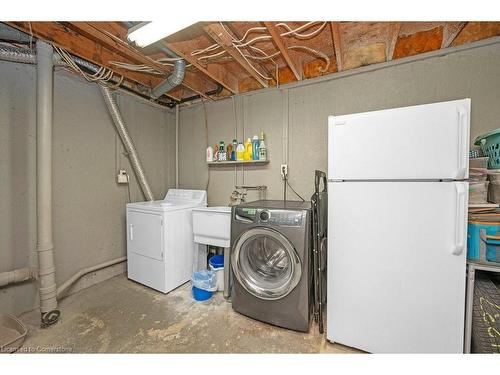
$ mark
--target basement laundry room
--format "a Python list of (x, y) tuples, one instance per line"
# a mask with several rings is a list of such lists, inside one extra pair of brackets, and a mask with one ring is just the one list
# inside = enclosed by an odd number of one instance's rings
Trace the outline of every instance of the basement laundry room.
[(249, 19), (200, 10), (193, 16), (161, 19), (150, 13), (99, 16), (99, 20), (54, 15), (4, 18), (0, 23), (0, 347), (0, 360), (36, 353), (60, 359), (59, 354), (320, 354), (319, 358), (366, 358), (362, 354), (460, 354), (460, 358), (496, 358), (471, 354), (500, 353), (500, 18), (492, 12), (484, 22), (462, 14), (447, 17), (445, 13), (414, 20), (398, 15), (379, 19), (363, 12), (360, 20), (337, 16), (334, 11), (300, 17), (273, 12)]

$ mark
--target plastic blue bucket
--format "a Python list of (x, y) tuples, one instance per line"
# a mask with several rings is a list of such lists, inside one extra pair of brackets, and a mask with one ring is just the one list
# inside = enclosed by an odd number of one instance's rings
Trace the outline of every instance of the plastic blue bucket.
[(213, 255), (209, 260), (209, 264), (214, 268), (223, 268), (224, 266), (224, 255)]
[(214, 293), (210, 291), (206, 291), (193, 286), (192, 288), (192, 292), (193, 296), (196, 301), (203, 301), (207, 300), (211, 298), (213, 294)]

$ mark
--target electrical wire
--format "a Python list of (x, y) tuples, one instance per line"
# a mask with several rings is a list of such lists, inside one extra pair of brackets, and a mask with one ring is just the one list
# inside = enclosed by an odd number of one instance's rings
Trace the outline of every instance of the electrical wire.
[(290, 26), (285, 23), (279, 23), (275, 25), (278, 27), (280, 26), (286, 28), (288, 31), (280, 34), (280, 36), (293, 36), (300, 39), (308, 39), (313, 37), (320, 33), (324, 28), (326, 26), (327, 22), (322, 22), (321, 26), (319, 28), (312, 32), (307, 34), (300, 34), (297, 32), (308, 28), (322, 21), (311, 21), (295, 29), (291, 29)]
[(232, 43), (239, 48), (242, 48), (250, 45), (262, 40), (268, 40), (272, 39), (272, 36), (270, 35), (266, 35), (262, 36), (256, 37), (244, 43)]
[[(289, 186), (287, 187), (291, 187), (289, 188), (294, 192), (296, 196), (300, 198), (303, 201), (301, 202), (305, 202), (305, 200), (301, 195), (297, 193), (293, 187), (292, 187), (288, 181), (288, 177), (285, 181), (285, 184)], [(286, 193), (286, 186), (285, 188), (285, 195)]]
[(130, 179), (128, 173), (127, 174), (127, 181), (128, 197), (129, 203), (131, 203), (131, 196), (130, 183)]
[[(246, 40), (251, 33), (261, 33), (266, 32), (267, 27), (255, 27), (247, 29), (243, 36), (239, 40), (230, 32), (222, 22), (218, 22), (231, 41), (232, 45), (238, 52), (252, 69), (261, 77), (266, 80), (272, 80), (272, 78), (262, 73), (250, 60), (259, 61), (271, 60), (275, 67), (275, 75), (276, 83), (279, 84), (279, 68), (277, 63), (273, 58), (281, 54), (280, 50), (270, 55), (259, 48), (252, 45), (258, 42), (270, 40), (272, 36), (268, 34), (255, 37), (247, 41)], [(294, 29), (284, 22), (275, 25), (287, 29), (287, 31), (280, 34), (281, 37), (287, 36), (289, 37), (293, 36), (299, 39), (309, 39), (317, 35), (323, 30), (327, 23), (326, 21), (310, 21)], [(323, 73), (327, 71), (330, 65), (330, 59), (325, 53), (306, 46), (298, 45), (286, 47), (290, 50), (300, 50), (312, 53), (320, 58), (325, 60), (326, 65), (319, 71)], [(190, 55), (195, 56), (214, 51), (222, 47), (216, 43), (205, 48), (192, 51)], [(198, 57), (198, 61), (205, 60), (209, 60), (224, 55), (226, 50), (215, 53)], [(300, 33), (300, 31), (306, 30), (321, 22), (321, 25), (313, 31), (308, 33)], [(244, 51), (244, 49), (250, 49), (258, 52), (262, 56), (256, 56)], [(228, 56), (229, 60), (232, 57)]]
[(316, 50), (307, 46), (293, 45), (286, 48), (292, 50), (296, 49), (303, 50), (314, 53), (316, 55), (321, 58), (325, 60), (326, 64), (325, 67), (321, 68), (320, 71), (325, 73), (328, 69), (330, 65), (330, 59), (327, 55), (322, 52)]
[(211, 59), (225, 54), (227, 52), (225, 51), (220, 51), (220, 52), (210, 55), (206, 55), (198, 58), (198, 61), (206, 59)]
[(221, 46), (216, 43), (213, 44), (203, 49), (198, 49), (191, 52), (191, 56), (195, 56), (206, 52), (211, 52), (220, 48)]
[(64, 62), (71, 68), (82, 75), (87, 81), (91, 82), (95, 82), (106, 85), (111, 88), (118, 88), (122, 83), (124, 79), (123, 75), (119, 80), (114, 85), (109, 83), (114, 76), (115, 73), (111, 70), (103, 67), (100, 67), (98, 71), (93, 74), (89, 74), (83, 71), (73, 59), (70, 54), (61, 48), (54, 45), (53, 47), (61, 57)]

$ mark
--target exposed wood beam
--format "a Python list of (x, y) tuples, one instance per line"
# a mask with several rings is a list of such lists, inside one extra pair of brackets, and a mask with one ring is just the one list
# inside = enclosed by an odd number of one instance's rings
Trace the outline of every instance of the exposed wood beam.
[(340, 31), (340, 23), (338, 22), (330, 22), (332, 37), (334, 48), (336, 60), (337, 67), (337, 71), (339, 72), (343, 70), (342, 46)]
[[(109, 49), (121, 54), (122, 56), (135, 62), (141, 64), (148, 66), (166, 75), (170, 74), (171, 69), (159, 63), (135, 49), (127, 43), (104, 29), (102, 23), (82, 22), (69, 22), (64, 24), (70, 28), (104, 46)], [(210, 91), (206, 84), (196, 75), (190, 72), (186, 71), (182, 85), (186, 87), (205, 98), (209, 99), (205, 92)]]
[(389, 26), (389, 35), (387, 43), (386, 56), (386, 60), (390, 62), (393, 58), (395, 48), (399, 35), (402, 24), (402, 22), (391, 22)]
[(259, 75), (254, 69), (245, 59), (233, 45), (231, 38), (219, 23), (213, 23), (204, 27), (204, 29), (210, 37), (226, 51), (233, 59), (239, 63), (241, 67), (253, 77), (260, 85), (264, 87), (268, 87), (268, 82)]
[(289, 54), (287, 49), (284, 44), (275, 26), (270, 22), (263, 22), (272, 37), (274, 43), (280, 52), (283, 58), (291, 70), (297, 80), (300, 81), (302, 77), (295, 65)]
[[(233, 94), (238, 94), (238, 82), (236, 77), (230, 72), (226, 70), (219, 65), (215, 64), (209, 64), (208, 66), (204, 66), (198, 62), (198, 60), (190, 55), (187, 51), (199, 48), (196, 46), (191, 46), (192, 41), (169, 43), (171, 42), (163, 42), (165, 46), (184, 59), (187, 63), (191, 64), (208, 78), (216, 83), (221, 85)], [(125, 41), (127, 30), (120, 22), (93, 22), (94, 25), (100, 29), (105, 30)], [(195, 72), (192, 73), (198, 76)]]
[(229, 91), (234, 94), (238, 94), (238, 81), (236, 77), (230, 72), (225, 69), (221, 66), (217, 64), (208, 64), (205, 66), (200, 63), (195, 57), (191, 56), (189, 52), (183, 52), (184, 48), (181, 48), (181, 43), (166, 43), (167, 47), (191, 64), (207, 76), (224, 87)]
[(452, 42), (456, 39), (465, 26), (466, 26), (467, 22), (460, 22), (450, 29), (450, 23), (447, 23), (446, 28), (446, 32), (443, 36), (442, 45), (441, 43), (441, 48), (446, 48), (450, 46)]
[[(269, 77), (273, 77), (267, 84), (274, 85), (276, 84), (274, 77), (274, 70), (273, 70), (272, 74), (267, 67), (263, 63), (263, 61), (252, 61), (252, 66), (258, 66), (262, 71), (265, 76)], [(244, 34), (240, 35), (240, 33), (233, 23), (227, 22), (225, 24), (226, 27), (237, 40), (241, 39)], [(247, 54), (253, 56), (258, 57), (263, 55), (257, 52), (251, 48), (245, 50)]]
[[(129, 80), (151, 88), (163, 81), (163, 79), (149, 74), (134, 72), (118, 68), (110, 64), (109, 61), (117, 61), (131, 63), (131, 61), (123, 57), (122, 55), (110, 50), (90, 39), (56, 22), (20, 22), (9, 22), (10, 25), (22, 31), (28, 33), (32, 32), (34, 36), (52, 43), (66, 50), (74, 55), (89, 61), (95, 64), (109, 69), (123, 76)], [(181, 98), (171, 93), (166, 95), (175, 100), (180, 100)]]

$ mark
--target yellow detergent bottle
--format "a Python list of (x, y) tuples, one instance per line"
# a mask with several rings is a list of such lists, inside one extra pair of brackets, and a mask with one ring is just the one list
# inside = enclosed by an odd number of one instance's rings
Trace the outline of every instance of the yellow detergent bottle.
[(244, 160), (252, 160), (252, 143), (250, 138), (246, 138), (248, 139), (245, 142), (245, 147)]
[(241, 141), (239, 142), (236, 149), (236, 160), (240, 161), (244, 160), (245, 148)]

